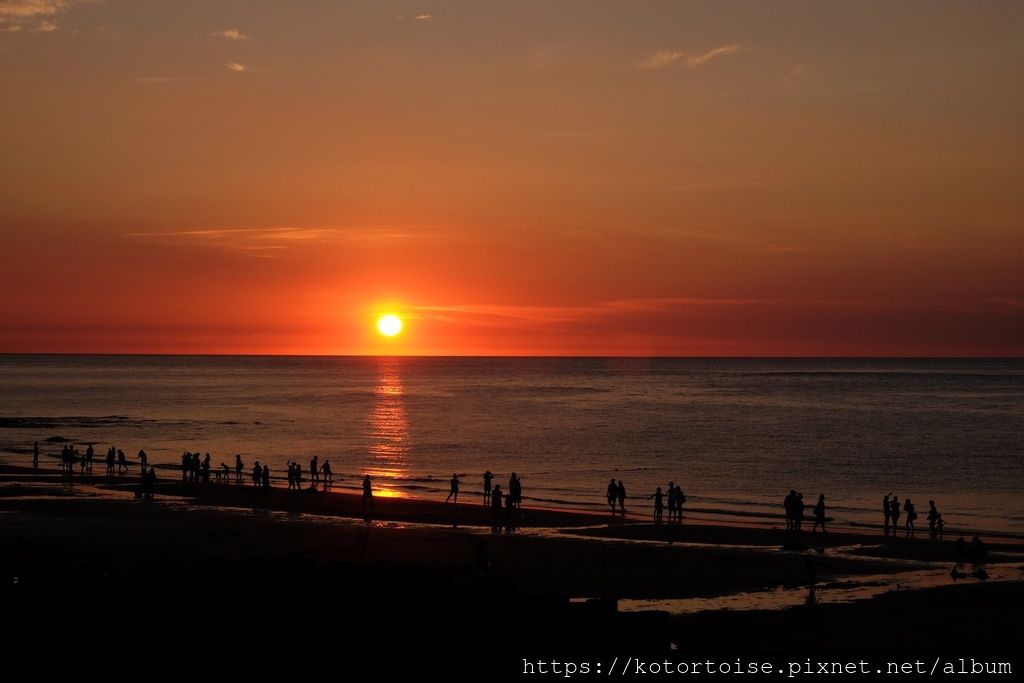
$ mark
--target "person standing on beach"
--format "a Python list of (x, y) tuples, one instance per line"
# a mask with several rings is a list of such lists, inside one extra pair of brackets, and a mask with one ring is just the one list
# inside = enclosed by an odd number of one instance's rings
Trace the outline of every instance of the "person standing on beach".
[(244, 464), (240, 456), (240, 454), (236, 454), (235, 459), (234, 467), (235, 471), (235, 483), (240, 485), (242, 473), (244, 469)]
[(500, 533), (502, 524), (502, 500), (503, 496), (500, 485), (496, 485), (492, 492), (490, 501), (492, 513), (492, 533)]
[(141, 447), (138, 453), (138, 458), (140, 462), (142, 471), (145, 472), (148, 464), (148, 457), (145, 451)]
[(453, 474), (453, 475), (450, 481), (450, 491), (447, 497), (445, 502), (448, 503), (454, 496), (454, 501), (457, 505), (458, 494), (459, 490), (459, 479), (457, 474)]
[(112, 448), (107, 451), (105, 460), (106, 464), (106, 476), (113, 476), (115, 467), (115, 456), (114, 451)]
[(311, 486), (315, 486), (315, 485), (319, 480), (319, 458), (315, 454), (309, 464), (310, 468), (311, 478)]
[(616, 481), (613, 477), (607, 487), (607, 500), (613, 515), (615, 514), (615, 510), (618, 491)]
[(897, 496), (894, 495), (890, 503), (890, 514), (894, 536), (897, 529), (897, 525), (901, 514), (900, 509), (900, 504)]
[(362, 487), (363, 493), (362, 502), (363, 510), (370, 506), (371, 510), (373, 506), (373, 500), (371, 479), (369, 474), (366, 474), (363, 480)]
[(38, 468), (40, 451), (39, 448), (39, 442), (35, 440), (34, 444), (33, 455), (33, 468)]
[(890, 498), (892, 494), (891, 492), (885, 496), (883, 500), (884, 526), (884, 534), (888, 536), (891, 518)]
[(786, 526), (787, 530), (795, 530), (795, 511), (797, 496), (795, 489), (791, 489), (789, 493), (784, 499), (783, 503), (785, 514)]
[(669, 520), (670, 523), (674, 521), (676, 508), (676, 495), (674, 482), (670, 481), (668, 487), (666, 494)]
[(814, 517), (814, 523), (812, 529), (812, 534), (814, 531), (815, 533), (820, 523), (822, 533), (827, 533), (825, 527), (826, 508), (825, 503), (825, 498), (824, 494), (820, 494), (819, 499), (813, 509)]
[(116, 449), (117, 458), (118, 464), (118, 475), (120, 475), (122, 468), (126, 471), (129, 469), (127, 465), (125, 453), (120, 449)]
[(522, 495), (521, 480), (515, 472), (511, 473), (509, 488), (509, 493), (507, 497), (511, 499), (511, 505), (517, 510), (521, 507)]
[(323, 475), (323, 482), (325, 487), (326, 487), (333, 482), (333, 476), (329, 460), (325, 459), (325, 460), (321, 468)]
[(654, 507), (653, 518), (655, 523), (660, 524), (662, 521), (664, 508), (663, 493), (661, 487), (657, 487), (655, 493), (647, 497), (647, 500), (654, 499)]
[(625, 511), (624, 503), (626, 499), (626, 490), (622, 480), (618, 480), (617, 485), (617, 500), (620, 508), (620, 512), (624, 517)]
[(483, 475), (483, 498), (485, 507), (489, 504), (492, 492), (492, 482), (494, 475), (489, 469)]
[(270, 488), (271, 488), (269, 467), (265, 464), (262, 469), (261, 477), (262, 485), (264, 491), (269, 492)]
[(258, 460), (255, 461), (251, 476), (254, 487), (259, 487), (261, 482), (262, 474), (262, 469), (260, 464)]
[(686, 497), (679, 484), (677, 484), (675, 488), (676, 494), (676, 513), (677, 517), (676, 521), (681, 524), (683, 515), (683, 506), (686, 501)]

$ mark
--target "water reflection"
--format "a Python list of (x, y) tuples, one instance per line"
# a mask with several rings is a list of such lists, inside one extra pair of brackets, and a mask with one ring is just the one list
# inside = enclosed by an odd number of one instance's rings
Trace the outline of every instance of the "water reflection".
[(366, 470), (373, 481), (374, 495), (384, 497), (400, 497), (406, 494), (396, 487), (396, 479), (405, 476), (408, 471), (408, 452), (409, 434), (404, 402), (404, 390), (400, 374), (400, 361), (395, 358), (381, 358), (380, 363), (380, 372), (375, 392), (375, 404), (368, 421), (369, 451), (370, 460)]

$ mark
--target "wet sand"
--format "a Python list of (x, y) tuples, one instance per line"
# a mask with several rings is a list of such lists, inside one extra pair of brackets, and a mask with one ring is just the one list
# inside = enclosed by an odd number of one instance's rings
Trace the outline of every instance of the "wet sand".
[[(146, 605), (161, 610), (180, 601), (207, 620), (218, 638), (244, 640), (254, 615), (294, 603), (296, 619), (326, 608), (367, 623), (365, 635), (381, 631), (407, 648), (451, 637), (465, 643), (496, 642), (492, 655), (512, 661), (555, 640), (565, 650), (635, 647), (668, 652), (671, 644), (707, 652), (730, 645), (733, 654), (793, 652), (814, 643), (851, 652), (912, 646), (930, 651), (947, 636), (913, 628), (893, 643), (876, 637), (875, 620), (886, 620), (886, 610), (905, 609), (954, 624), (974, 623), (969, 631), (951, 628), (958, 642), (996, 647), (1006, 642), (1008, 604), (1019, 604), (1022, 582), (947, 581), (954, 538), (931, 542), (925, 532), (912, 539), (849, 528), (825, 535), (795, 534), (763, 525), (746, 527), (720, 524), (652, 525), (646, 519), (533, 508), (522, 510), (517, 533), (491, 534), (491, 514), (476, 498), (458, 503), (377, 497), (368, 522), (359, 494), (316, 491), (258, 490), (254, 487), (162, 481), (153, 503), (135, 499), (136, 475), (117, 481), (76, 476), (67, 486), (58, 471), (0, 466), (0, 578), (13, 613), (29, 619), (40, 605), (105, 605), (125, 617)], [(778, 609), (705, 610), (690, 614), (615, 613), (614, 600), (702, 599), (777, 588), (806, 589), (809, 557), (822, 594), (830, 583), (934, 573), (936, 586), (921, 590), (896, 590), (868, 601)], [(1021, 563), (1024, 545), (1012, 539), (989, 539), (989, 563)], [(588, 606), (570, 602), (573, 597), (603, 599)]]

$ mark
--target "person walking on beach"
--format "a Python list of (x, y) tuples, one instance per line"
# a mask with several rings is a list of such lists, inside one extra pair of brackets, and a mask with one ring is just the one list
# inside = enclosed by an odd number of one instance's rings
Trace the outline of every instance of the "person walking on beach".
[(624, 504), (627, 494), (622, 480), (618, 480), (617, 485), (617, 499), (619, 506), (620, 512), (624, 517), (625, 513), (625, 509)]
[(483, 475), (483, 503), (485, 507), (489, 504), (492, 492), (492, 481), (494, 477), (493, 473), (488, 469)]
[(459, 490), (459, 479), (457, 474), (453, 474), (453, 475), (450, 481), (450, 491), (447, 497), (445, 502), (448, 503), (454, 496), (454, 501), (457, 505), (458, 494)]
[(362, 498), (362, 506), (364, 510), (368, 507), (372, 509), (373, 505), (373, 500), (371, 479), (369, 474), (365, 474), (362, 484), (363, 497)]
[(113, 449), (108, 449), (105, 460), (106, 466), (106, 476), (113, 476), (115, 467), (115, 455)]
[(236, 454), (235, 459), (234, 467), (235, 471), (235, 483), (240, 485), (241, 481), (242, 473), (244, 469), (244, 464), (240, 456), (240, 454)]
[(264, 465), (262, 469), (261, 478), (262, 486), (265, 492), (269, 492), (271, 487), (269, 466)]
[(309, 464), (310, 468), (311, 478), (311, 486), (315, 486), (315, 485), (319, 480), (319, 458), (315, 454)]
[(125, 453), (120, 449), (116, 450), (118, 465), (118, 475), (120, 475), (122, 470), (128, 471), (129, 467), (128, 469)]
[(655, 493), (647, 497), (647, 500), (654, 499), (654, 504), (653, 519), (655, 523), (660, 524), (662, 521), (664, 508), (663, 493), (661, 487), (657, 487)]
[(906, 534), (913, 534), (915, 530), (914, 523), (917, 517), (915, 506), (909, 498), (904, 501), (903, 510), (906, 516), (905, 528)]
[(612, 477), (607, 487), (607, 500), (613, 515), (615, 514), (615, 510), (617, 497), (617, 490), (616, 480)]
[(901, 510), (899, 501), (897, 496), (895, 494), (890, 502), (890, 516), (892, 524), (893, 534), (895, 535), (899, 519), (901, 515)]
[(929, 500), (929, 510), (927, 518), (928, 519), (930, 535), (934, 539), (937, 533), (937, 525), (941, 517), (938, 511), (934, 500)]
[(33, 451), (33, 469), (38, 468), (40, 451), (39, 448), (39, 442), (35, 440)]
[(820, 523), (822, 533), (826, 533), (825, 523), (826, 513), (825, 498), (824, 494), (820, 494), (819, 499), (813, 509), (814, 519), (814, 523), (812, 529), (812, 533), (816, 531)]
[(325, 487), (333, 482), (333, 475), (329, 461), (326, 458), (321, 468), (323, 476), (323, 482)]

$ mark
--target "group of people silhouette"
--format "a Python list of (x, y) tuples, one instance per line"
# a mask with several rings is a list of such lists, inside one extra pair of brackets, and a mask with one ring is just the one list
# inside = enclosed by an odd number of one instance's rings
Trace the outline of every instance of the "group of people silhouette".
[[(909, 497), (905, 499), (901, 507), (898, 497), (890, 492), (883, 498), (884, 532), (888, 536), (891, 526), (893, 535), (897, 531), (900, 518), (904, 518), (904, 530), (907, 535), (913, 535), (916, 531), (915, 522), (918, 517), (915, 506)], [(929, 510), (927, 518), (930, 533), (933, 538), (940, 537), (944, 534), (944, 521), (936, 506), (934, 500), (929, 500)]]
[[(654, 500), (653, 519), (657, 525), (663, 522), (666, 498), (669, 512), (669, 522), (681, 523), (683, 514), (683, 506), (686, 501), (686, 497), (680, 486), (670, 481), (667, 488), (667, 492), (663, 492), (661, 487), (657, 487), (654, 493), (647, 497), (647, 500)], [(621, 480), (615, 486), (615, 494), (624, 515), (624, 506), (625, 492)], [(614, 505), (611, 499), (613, 482), (613, 479), (608, 486), (608, 497), (614, 515)], [(619, 490), (623, 491), (620, 496)]]
[[(802, 531), (802, 527), (805, 520), (805, 505), (802, 492), (791, 489), (783, 501), (787, 530), (794, 531)], [(826, 507), (824, 494), (820, 494), (817, 502), (812, 510), (814, 523), (811, 531), (815, 533), (820, 525), (822, 533), (827, 533), (825, 525), (826, 521)]]

